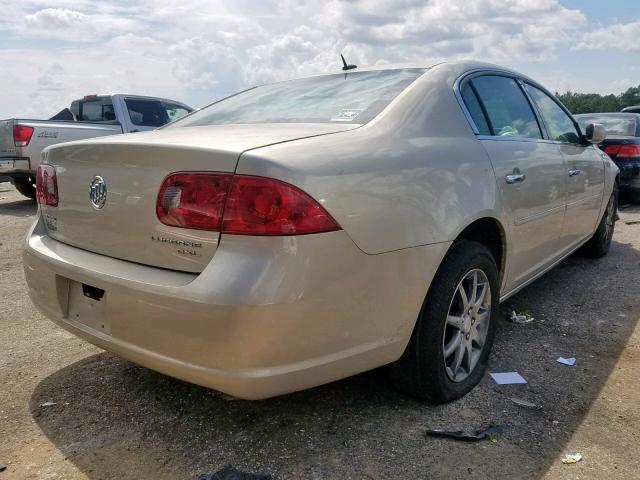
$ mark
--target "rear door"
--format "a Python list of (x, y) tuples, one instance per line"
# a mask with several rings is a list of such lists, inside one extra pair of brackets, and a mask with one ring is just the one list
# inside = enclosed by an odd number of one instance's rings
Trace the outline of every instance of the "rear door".
[(602, 209), (605, 177), (604, 170), (604, 161), (594, 145), (583, 143), (577, 126), (573, 119), (565, 109), (554, 99), (541, 89), (528, 83), (524, 83), (525, 89), (540, 114), (545, 126), (547, 138), (555, 144), (565, 159), (567, 184), (567, 207), (562, 234), (563, 245), (569, 249), (592, 235), (596, 227)]
[(462, 85), (461, 94), (477, 130), (478, 138), (488, 153), (493, 166), (498, 187), (510, 220), (510, 231), (509, 260), (505, 289), (509, 291), (527, 281), (557, 257), (560, 244), (560, 236), (564, 217), (566, 185), (563, 159), (555, 144), (544, 139), (541, 127), (531, 106), (518, 81), (513, 77), (496, 73), (481, 73), (467, 79)]

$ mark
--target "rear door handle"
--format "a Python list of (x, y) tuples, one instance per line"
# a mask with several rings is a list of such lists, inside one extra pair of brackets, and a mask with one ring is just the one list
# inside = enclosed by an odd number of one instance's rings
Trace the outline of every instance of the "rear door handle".
[(513, 173), (511, 174), (506, 175), (505, 179), (507, 184), (510, 184), (521, 183), (526, 179), (526, 175), (525, 174), (520, 172), (518, 169), (514, 169)]
[(568, 171), (568, 175), (571, 177), (576, 176), (582, 173), (580, 169), (571, 169)]

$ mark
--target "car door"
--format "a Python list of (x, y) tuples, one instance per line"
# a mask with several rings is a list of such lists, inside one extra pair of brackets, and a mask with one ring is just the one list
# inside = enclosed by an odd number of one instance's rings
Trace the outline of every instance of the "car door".
[(508, 259), (504, 291), (508, 292), (529, 280), (557, 258), (564, 216), (566, 187), (565, 168), (562, 157), (554, 143), (544, 139), (539, 122), (519, 82), (513, 77), (496, 73), (481, 73), (466, 78), (461, 87), (461, 94), (479, 139), (490, 157), (504, 208), (509, 219), (509, 230)]
[(604, 160), (593, 145), (583, 141), (577, 124), (566, 110), (548, 93), (529, 83), (524, 83), (525, 89), (539, 113), (545, 127), (547, 137), (554, 142), (565, 159), (567, 183), (567, 205), (562, 233), (563, 245), (569, 250), (592, 235), (597, 226), (603, 202), (605, 172)]

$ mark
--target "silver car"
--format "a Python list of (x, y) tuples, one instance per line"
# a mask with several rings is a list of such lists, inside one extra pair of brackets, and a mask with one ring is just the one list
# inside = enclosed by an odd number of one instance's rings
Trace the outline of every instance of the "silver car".
[(259, 399), (315, 386), (384, 365), (399, 389), (432, 402), (448, 402), (473, 389), (484, 373), (498, 323), (498, 304), (580, 248), (592, 256), (603, 256), (609, 248), (615, 223), (617, 167), (592, 144), (603, 141), (603, 127), (590, 124), (583, 133), (563, 106), (538, 83), (511, 70), (474, 62), (449, 62), (431, 66), (372, 67), (260, 86), (224, 99), (157, 131), (67, 143), (46, 149), (38, 176), (39, 215), (25, 242), (24, 263), (30, 295), (35, 305), (58, 325), (103, 348), (152, 369), (242, 398)]

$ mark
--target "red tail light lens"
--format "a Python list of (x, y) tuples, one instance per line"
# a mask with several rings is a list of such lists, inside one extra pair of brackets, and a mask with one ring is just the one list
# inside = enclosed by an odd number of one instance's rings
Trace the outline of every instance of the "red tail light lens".
[(611, 145), (603, 147), (603, 151), (608, 155), (611, 156), (615, 156), (617, 155), (620, 148), (620, 145)]
[(602, 150), (609, 155), (620, 158), (636, 158), (640, 157), (640, 145), (636, 144), (629, 145), (610, 145), (606, 147)]
[(224, 214), (223, 232), (228, 233), (248, 235), (295, 235), (325, 232), (341, 229), (338, 225), (322, 207), (313, 199), (305, 193), (292, 185), (273, 179), (261, 177), (238, 175), (233, 178)]
[(341, 229), (330, 216), (316, 201), (299, 189), (282, 181), (261, 177), (215, 173), (175, 173), (166, 178), (160, 190), (156, 205), (157, 216), (163, 224), (179, 227), (217, 231), (225, 233), (245, 235), (295, 235), (325, 232)]
[(39, 204), (51, 206), (58, 206), (58, 193), (56, 172), (53, 166), (49, 165), (40, 165), (38, 168), (36, 178), (36, 197)]
[(156, 212), (160, 221), (167, 225), (185, 228), (220, 231), (221, 222), (227, 193), (232, 179), (232, 174), (204, 173), (179, 173), (171, 175), (165, 179), (158, 195), (156, 206)]
[(617, 157), (630, 158), (636, 158), (640, 157), (640, 145), (621, 145), (617, 153)]
[(34, 132), (34, 128), (32, 127), (20, 125), (14, 125), (13, 128), (14, 145), (17, 147), (23, 147), (28, 145)]

